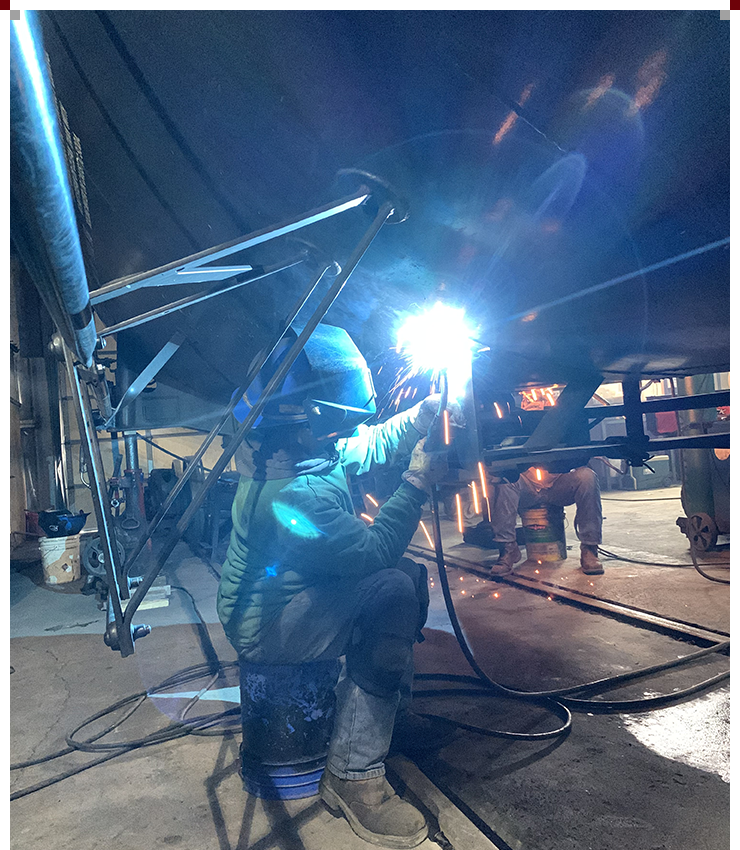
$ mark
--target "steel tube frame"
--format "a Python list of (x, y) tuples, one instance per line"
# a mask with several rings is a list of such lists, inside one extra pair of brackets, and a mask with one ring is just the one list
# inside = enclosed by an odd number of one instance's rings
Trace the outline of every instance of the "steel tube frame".
[(183, 298), (107, 327), (97, 333), (100, 340), (116, 333), (134, 328), (164, 316), (251, 283), (300, 264), (306, 259), (302, 256), (286, 263), (275, 264), (260, 271), (255, 269), (256, 274), (244, 273), (225, 280), (234, 282), (224, 285), (224, 280), (207, 288), (203, 291)]
[(529, 466), (565, 460), (569, 458), (580, 458), (585, 455), (610, 457), (616, 459), (623, 459), (629, 457), (636, 447), (649, 453), (670, 451), (676, 449), (709, 448), (730, 448), (730, 433), (725, 433), (679, 437), (672, 437), (643, 441), (636, 446), (627, 441), (594, 443), (578, 446), (571, 446), (531, 452), (523, 451), (524, 446), (483, 450), (483, 459), (492, 470), (504, 470), (525, 465)]
[[(116, 642), (124, 656), (133, 653), (133, 637), (124, 627), (124, 616), (121, 601), (121, 584), (123, 580), (117, 563), (112, 534), (112, 520), (107, 492), (103, 489), (106, 478), (90, 404), (88, 393), (81, 380), (69, 347), (64, 343), (63, 350), (65, 367), (75, 403), (75, 408), (82, 444), (90, 472), (90, 485), (93, 498), (93, 503), (104, 560), (107, 581), (109, 589), (109, 618), (115, 628)], [(106, 640), (109, 633), (107, 629)]]
[[(187, 266), (199, 266), (203, 264), (271, 240), (358, 206), (370, 197), (370, 190), (362, 186), (356, 193), (274, 226), (266, 228), (223, 244), (146, 272), (121, 278), (102, 287), (90, 294), (90, 302), (93, 306), (128, 293), (145, 286), (156, 285), (160, 282), (155, 278), (183, 269)], [(177, 281), (177, 283), (185, 283), (188, 281)]]
[[(331, 266), (326, 264), (301, 295), (284, 321), (282, 329), (271, 345), (260, 352), (242, 385), (236, 391), (221, 417), (201, 445), (182, 475), (168, 495), (155, 516), (129, 556), (123, 571), (128, 574), (146, 544), (150, 539), (196, 469), (210, 446), (230, 417), (239, 401), (257, 376), (264, 364), (272, 354), (299, 313)], [(338, 265), (334, 264), (338, 274), (340, 270)]]
[[(131, 623), (136, 610), (177, 544), (183, 532), (213, 486), (232, 458), (246, 433), (251, 429), (270, 397), (282, 382), (310, 336), (329, 310), (357, 265), (379, 231), (394, 212), (394, 205), (387, 200), (380, 207), (372, 223), (358, 244), (343, 270), (337, 277), (271, 378), (257, 401), (207, 477), (202, 488), (178, 522), (176, 528), (159, 553), (156, 561), (143, 576), (128, 604), (124, 616), (123, 636), (132, 632)], [(106, 643), (124, 654), (132, 654), (120, 645), (114, 645), (115, 637), (106, 631)]]
[[(692, 396), (669, 396), (641, 401), (640, 406), (642, 413), (668, 412), (703, 409), (715, 407), (730, 406), (730, 390), (699, 394)], [(624, 405), (609, 405), (596, 408), (586, 408), (586, 414), (589, 420), (625, 416), (625, 410)]]

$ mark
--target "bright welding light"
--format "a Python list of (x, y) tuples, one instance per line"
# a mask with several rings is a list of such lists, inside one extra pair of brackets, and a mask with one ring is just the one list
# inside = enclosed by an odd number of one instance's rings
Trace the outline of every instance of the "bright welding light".
[(465, 320), (463, 310), (437, 302), (434, 307), (422, 314), (408, 317), (398, 331), (396, 351), (405, 354), (410, 360), (411, 374), (431, 373), (433, 379), (446, 371), (450, 398), (460, 399), (464, 394), (466, 385), (469, 380), (472, 352), (475, 344), (472, 339), (473, 332)]

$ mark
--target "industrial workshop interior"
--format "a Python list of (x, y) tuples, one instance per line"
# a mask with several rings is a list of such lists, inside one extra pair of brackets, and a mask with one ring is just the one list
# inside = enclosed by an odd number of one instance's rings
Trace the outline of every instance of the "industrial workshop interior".
[(730, 13), (699, 11), (280, 11), (10, 10), (10, 370), (9, 845), (15, 850), (359, 850), (369, 847), (475, 850), (720, 850), (731, 848), (729, 775), (730, 489)]

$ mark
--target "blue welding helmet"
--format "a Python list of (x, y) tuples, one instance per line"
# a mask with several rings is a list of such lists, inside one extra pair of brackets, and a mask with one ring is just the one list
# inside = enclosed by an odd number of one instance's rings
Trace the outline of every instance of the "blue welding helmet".
[[(310, 337), (280, 386), (267, 403), (255, 426), (262, 428), (295, 423), (307, 423), (316, 439), (327, 440), (350, 435), (356, 427), (376, 413), (375, 393), (370, 371), (364, 358), (345, 330), (329, 325), (319, 324)], [(301, 329), (291, 328), (234, 410), (234, 417), (242, 423), (299, 334)]]

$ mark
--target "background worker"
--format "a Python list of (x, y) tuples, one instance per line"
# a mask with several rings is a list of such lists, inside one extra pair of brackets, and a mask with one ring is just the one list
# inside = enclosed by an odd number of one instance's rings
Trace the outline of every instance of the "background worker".
[(516, 541), (516, 515), (534, 507), (576, 505), (575, 528), (580, 544), (580, 561), (582, 571), (588, 575), (602, 574), (604, 570), (598, 556), (598, 548), (602, 538), (602, 509), (598, 477), (590, 467), (582, 466), (563, 473), (552, 473), (541, 467), (532, 467), (523, 472), (515, 482), (489, 477), (489, 500), (492, 522), (485, 521), (472, 528), (465, 529), (463, 540), (471, 544), (502, 549), (499, 557), (491, 569), (498, 574), (510, 572), (522, 556)]
[[(331, 809), (344, 814), (356, 834), (376, 844), (400, 848), (417, 846), (428, 835), (424, 815), (397, 796), (385, 778), (384, 761), (390, 746), (400, 700), (410, 701), (414, 643), (426, 619), (428, 596), (426, 569), (402, 557), (419, 523), (422, 507), (436, 478), (444, 473), (420, 443), (438, 411), (439, 397), (431, 397), (382, 424), (371, 426), (360, 424), (375, 412), (373, 381), (361, 355), (343, 330), (319, 325), (286, 378), (279, 397), (268, 404), (256, 433), (260, 444), (252, 452), (247, 445), (237, 458), (241, 476), (232, 511), (233, 529), (218, 592), (218, 613), (228, 638), (243, 660), (271, 664), (292, 664), (346, 657), (336, 690), (336, 713), (320, 794)], [(346, 476), (366, 473), (403, 455), (411, 457), (402, 481), (369, 526), (354, 514)], [(415, 724), (407, 709), (398, 715), (397, 735)]]

